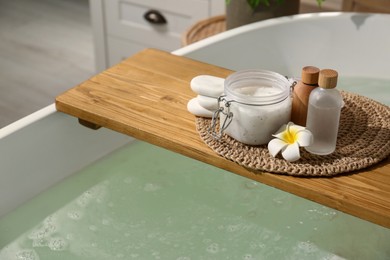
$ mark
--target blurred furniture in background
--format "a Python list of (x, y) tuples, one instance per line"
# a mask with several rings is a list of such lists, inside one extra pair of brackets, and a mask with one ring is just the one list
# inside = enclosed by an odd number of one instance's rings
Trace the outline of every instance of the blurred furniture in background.
[[(152, 0), (147, 1), (141, 0), (90, 0), (90, 9), (94, 39), (96, 72), (98, 72), (116, 64), (125, 58), (145, 48), (151, 47), (167, 51), (171, 51), (213, 35), (225, 30), (225, 17), (221, 14), (225, 14), (225, 0), (168, 0), (164, 1)], [(390, 0), (326, 0), (320, 8), (314, 0), (301, 0), (300, 13), (332, 11), (358, 11), (381, 12), (390, 12)]]
[[(300, 13), (322, 12), (333, 11), (358, 12), (386, 13), (390, 13), (390, 0), (344, 0), (341, 2), (335, 1), (324, 2), (323, 6), (319, 7), (311, 2), (306, 1), (302, 0), (300, 8)], [(226, 30), (225, 19), (225, 15), (213, 17), (199, 21), (191, 26), (182, 36), (182, 47), (198, 41), (222, 32)]]
[(344, 11), (362, 12), (383, 13), (390, 13), (390, 0), (343, 0), (343, 4), (342, 9)]
[(219, 15), (221, 16), (217, 16), (202, 20), (196, 23), (192, 26), (183, 34), (182, 41), (182, 46), (185, 46), (198, 41), (214, 35), (224, 31), (226, 30), (226, 16), (224, 15)]
[(101, 71), (116, 64), (122, 60), (145, 48), (151, 47), (167, 51), (172, 51), (181, 47), (181, 36), (188, 27), (200, 20), (217, 15), (219, 15), (225, 12), (225, 0), (167, 0), (163, 1), (153, 0), (146, 1), (142, 0), (90, 0), (90, 7), (95, 46), (95, 55), (96, 71)]
[[(182, 36), (182, 47), (198, 41), (222, 32), (226, 30), (226, 19), (225, 15), (217, 16), (201, 20), (192, 25)], [(300, 7), (300, 13), (322, 12), (331, 11), (337, 11), (341, 9), (341, 3), (335, 0), (326, 2), (320, 7), (316, 4), (312, 4), (316, 1), (308, 1), (302, 0)]]

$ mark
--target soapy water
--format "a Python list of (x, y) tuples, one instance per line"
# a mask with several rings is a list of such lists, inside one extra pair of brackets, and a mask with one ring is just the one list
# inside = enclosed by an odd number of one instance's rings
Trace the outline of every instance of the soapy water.
[(21, 260), (38, 260), (39, 258), (36, 253), (35, 251), (31, 250), (21, 250), (16, 253), (16, 259)]
[(220, 251), (219, 244), (217, 243), (210, 243), (212, 244), (208, 245), (206, 250), (207, 252), (212, 254), (216, 254)]
[(2, 249), (0, 255), (0, 259), (9, 260), (40, 260), (39, 256), (38, 255), (34, 249), (23, 249), (17, 245), (13, 244)]
[(66, 249), (68, 242), (64, 239), (60, 237), (53, 237), (55, 238), (50, 238), (49, 243), (48, 241), (48, 246), (51, 250), (56, 251), (62, 251)]
[[(390, 85), (390, 79), (381, 78), (359, 77), (349, 77), (341, 75), (339, 78), (337, 88), (343, 90), (365, 96), (380, 102), (381, 103), (390, 106), (390, 95), (384, 93), (388, 93), (388, 89)], [(387, 76), (389, 75), (384, 75)]]
[(186, 256), (181, 256), (177, 258), (175, 259), (177, 260), (191, 260), (191, 258)]
[(153, 192), (158, 190), (162, 188), (160, 186), (159, 184), (151, 183), (146, 183), (144, 186), (144, 191), (149, 192)]
[[(66, 259), (247, 259), (282, 259), (288, 256), (292, 259), (336, 259), (372, 256), (376, 259), (386, 259), (389, 255), (386, 242), (390, 237), (389, 231), (328, 208), (276, 190), (258, 183), (191, 160), (181, 156), (179, 160), (169, 152), (141, 143), (135, 143), (110, 157), (111, 167), (105, 166), (105, 161), (99, 162), (70, 179), (61, 185), (69, 185), (69, 191), (73, 192), (72, 185), (86, 180), (90, 186), (65, 204), (10, 242), (0, 252), (0, 259), (12, 260), (17, 259), (37, 260), (53, 259), (53, 254)], [(167, 171), (152, 171), (156, 166), (161, 165), (163, 161), (170, 161)], [(139, 161), (141, 156), (148, 157), (149, 166)], [(46, 195), (55, 199), (55, 188)], [(363, 238), (363, 234), (373, 234), (369, 241)], [(363, 240), (370, 245), (360, 249)], [(36, 208), (41, 208), (37, 197)], [(123, 172), (123, 168), (133, 170)], [(98, 181), (90, 183), (91, 178)]]
[(82, 217), (82, 213), (78, 211), (69, 211), (71, 212), (67, 212), (69, 213), (67, 214), (70, 219), (76, 220), (80, 220)]

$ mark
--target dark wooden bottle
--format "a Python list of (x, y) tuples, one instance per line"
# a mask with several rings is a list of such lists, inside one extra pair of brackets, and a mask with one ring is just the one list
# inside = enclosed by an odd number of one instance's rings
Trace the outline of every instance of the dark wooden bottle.
[(302, 69), (301, 80), (294, 86), (293, 95), (291, 115), (291, 121), (295, 124), (302, 126), (306, 126), (306, 122), (308, 106), (308, 102), (309, 96), (312, 90), (318, 87), (318, 81), (320, 69), (316, 67), (312, 66), (307, 66)]

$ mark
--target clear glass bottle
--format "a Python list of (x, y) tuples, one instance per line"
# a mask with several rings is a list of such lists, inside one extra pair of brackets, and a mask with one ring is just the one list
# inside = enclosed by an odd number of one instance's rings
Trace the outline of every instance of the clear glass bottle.
[(320, 70), (319, 79), (319, 88), (314, 89), (309, 96), (309, 102), (306, 128), (312, 132), (314, 140), (312, 144), (304, 149), (314, 154), (323, 155), (331, 154), (335, 150), (337, 138), (341, 109), (344, 104), (342, 97), (338, 90), (336, 88), (338, 75), (337, 71), (329, 69)]
[(301, 80), (294, 86), (293, 95), (291, 117), (291, 121), (296, 124), (302, 126), (306, 126), (307, 115), (309, 95), (310, 95), (311, 91), (318, 87), (318, 80), (320, 69), (316, 67), (312, 66), (307, 66), (302, 69), (301, 76)]

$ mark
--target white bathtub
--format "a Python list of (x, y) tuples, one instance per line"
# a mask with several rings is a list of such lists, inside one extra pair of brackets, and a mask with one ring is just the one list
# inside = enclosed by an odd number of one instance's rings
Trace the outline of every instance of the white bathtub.
[[(390, 105), (390, 35), (388, 31), (390, 15), (325, 13), (301, 15), (270, 20), (229, 31), (175, 51), (176, 55), (182, 55), (235, 70), (250, 68), (268, 69), (290, 76), (299, 76), (300, 68), (306, 65), (315, 65), (322, 68), (334, 68), (340, 72), (340, 88), (365, 95), (386, 104)], [(249, 220), (254, 226), (243, 227), (239, 217), (234, 219), (234, 223), (217, 225), (217, 221), (204, 218), (206, 229), (232, 233), (214, 239), (212, 234), (202, 240), (183, 246), (184, 241), (191, 240), (193, 233), (188, 233), (169, 246), (182, 254), (166, 250), (162, 244), (159, 250), (150, 245), (139, 245), (145, 254), (133, 253), (111, 253), (92, 246), (84, 251), (72, 244), (73, 234), (62, 241), (72, 259), (127, 259), (139, 257), (143, 259), (188, 259), (205, 254), (205, 258), (225, 258), (225, 254), (234, 257), (236, 252), (243, 259), (273, 258), (292, 255), (292, 259), (333, 258), (355, 258), (390, 259), (390, 230), (271, 188), (246, 180), (239, 176), (232, 177), (224, 171), (219, 178), (210, 173), (210, 178), (214, 178), (238, 193), (238, 197), (244, 200), (248, 190), (259, 189), (253, 196), (259, 196), (257, 203), (262, 203), (260, 192), (272, 193), (273, 199), (261, 206), (279, 214), (288, 214), (277, 218)], [(46, 214), (28, 224), (21, 222), (20, 227), (8, 226), (10, 216), (32, 198), (49, 189), (53, 192), (64, 180), (121, 147), (127, 147), (132, 138), (106, 129), (94, 131), (80, 126), (74, 118), (55, 111), (52, 105), (0, 130), (0, 249), (0, 258), (14, 259), (29, 256), (33, 259), (52, 259), (41, 255), (42, 248), (51, 246), (52, 257), (62, 259), (59, 254), (63, 251), (48, 242), (44, 245), (29, 244), (33, 239), (27, 234), (22, 242), (18, 239), (35, 228), (42, 228), (53, 207), (41, 210)], [(228, 244), (232, 247), (241, 241), (240, 237), (249, 234), (263, 223), (265, 228), (258, 234), (253, 234), (252, 240), (245, 242), (249, 251), (240, 252), (240, 248), (233, 249), (223, 245)], [(69, 199), (58, 206), (59, 210), (84, 194), (83, 191), (69, 191)], [(147, 239), (156, 239), (156, 230), (151, 227), (145, 227)], [(146, 182), (144, 191), (157, 191), (162, 187)], [(290, 237), (283, 250), (274, 246), (284, 241), (284, 235)], [(221, 196), (215, 205), (226, 204), (229, 197)], [(213, 215), (229, 215), (229, 212), (217, 213), (211, 209)], [(177, 196), (170, 203), (178, 203), (181, 198)], [(68, 213), (68, 217), (73, 220), (78, 219), (73, 215)], [(237, 228), (241, 231), (240, 236), (235, 235)], [(156, 166), (158, 172), (165, 166)], [(244, 184), (235, 186), (235, 180)], [(171, 185), (168, 179), (164, 185)], [(223, 187), (216, 187), (224, 193)], [(305, 226), (301, 233), (298, 228)], [(253, 206), (246, 205), (248, 211)], [(367, 88), (367, 84), (376, 88)], [(12, 235), (5, 238), (7, 232)], [(272, 238), (271, 244), (265, 244)], [(289, 202), (295, 205), (292, 209)], [(167, 225), (168, 217), (163, 224)], [(131, 230), (127, 233), (131, 237)]]

